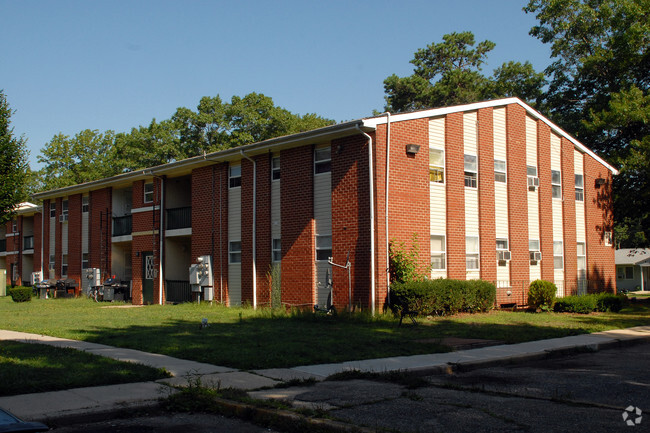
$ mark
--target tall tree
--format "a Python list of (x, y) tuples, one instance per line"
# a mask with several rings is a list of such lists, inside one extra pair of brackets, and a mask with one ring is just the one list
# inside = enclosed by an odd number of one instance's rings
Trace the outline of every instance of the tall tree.
[(620, 168), (620, 174), (614, 182), (614, 201), (617, 241), (623, 247), (647, 246), (650, 236), (650, 95), (650, 0), (530, 0), (524, 11), (536, 14), (539, 24), (531, 29), (530, 34), (551, 45), (553, 62), (546, 70), (550, 78), (550, 85), (543, 102), (543, 108), (553, 119)]
[(481, 71), (489, 52), (496, 47), (494, 43), (488, 40), (476, 43), (473, 33), (467, 32), (444, 34), (442, 43), (433, 43), (415, 53), (411, 63), (415, 66), (413, 75), (406, 77), (399, 77), (394, 74), (388, 77), (384, 82), (386, 104), (385, 109), (391, 111), (406, 111), (434, 107), (454, 105), (498, 97), (517, 96), (532, 103), (536, 102), (545, 83), (544, 75), (535, 71), (530, 63), (508, 62), (495, 70), (492, 76), (486, 77)]
[(2, 172), (0, 186), (0, 224), (3, 224), (10, 220), (15, 214), (16, 205), (25, 200), (26, 196), (25, 192), (26, 174), (28, 169), (26, 144), (23, 137), (15, 137), (11, 125), (11, 116), (15, 111), (11, 109), (3, 90), (0, 89), (0, 174)]

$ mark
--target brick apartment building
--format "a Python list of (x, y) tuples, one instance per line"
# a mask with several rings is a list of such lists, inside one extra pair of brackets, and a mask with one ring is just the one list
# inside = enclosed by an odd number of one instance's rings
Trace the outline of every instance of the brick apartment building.
[[(366, 118), (201, 156), (91, 182), (36, 194), (43, 207), (24, 206), (0, 234), (6, 244), (0, 266), (6, 265), (8, 283), (28, 283), (32, 272), (44, 270), (44, 278), (72, 278), (82, 284), (83, 268), (99, 268), (103, 278), (113, 275), (129, 283), (133, 304), (191, 301), (188, 269), (201, 255), (212, 258), (213, 299), (235, 306), (243, 302), (258, 306), (270, 304), (271, 290), (267, 274), (272, 265), (280, 266), (282, 303), (298, 305), (326, 304), (331, 280), (334, 302), (339, 309), (351, 304), (381, 310), (388, 295), (388, 240), (406, 243), (407, 248), (416, 237), (423, 268), (430, 266), (432, 278), (483, 279), (497, 283), (499, 304), (523, 303), (529, 282), (539, 278), (556, 282), (560, 295), (615, 288), (611, 183), (616, 170), (586, 147), (516, 97), (466, 105)], [(337, 265), (350, 261), (351, 288), (348, 286), (348, 270), (328, 263), (330, 256)]]

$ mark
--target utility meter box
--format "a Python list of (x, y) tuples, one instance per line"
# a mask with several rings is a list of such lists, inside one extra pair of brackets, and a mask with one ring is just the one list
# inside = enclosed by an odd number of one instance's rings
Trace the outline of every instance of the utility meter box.
[(43, 273), (41, 272), (32, 272), (31, 275), (31, 285), (33, 286), (39, 283), (43, 280)]
[(212, 300), (213, 298), (212, 290), (213, 280), (211, 257), (207, 255), (198, 257), (196, 264), (192, 264), (189, 268), (189, 278), (192, 292), (202, 293), (204, 296), (204, 300)]
[(82, 283), (82, 287), (83, 293), (87, 295), (93, 287), (100, 286), (102, 285), (101, 278), (101, 273), (99, 268), (85, 268), (83, 271)]

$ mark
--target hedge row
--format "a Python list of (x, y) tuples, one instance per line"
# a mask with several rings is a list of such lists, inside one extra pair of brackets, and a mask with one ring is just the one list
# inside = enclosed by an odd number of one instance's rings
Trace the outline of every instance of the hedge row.
[(599, 312), (618, 312), (623, 308), (626, 298), (622, 295), (616, 295), (608, 293), (599, 293), (597, 294), (569, 296), (556, 300), (554, 307), (554, 312), (566, 312), (586, 314), (596, 311)]
[(465, 281), (448, 279), (437, 279), (391, 284), (391, 302), (390, 306), (393, 313), (399, 315), (403, 311), (409, 311), (416, 312), (420, 315), (441, 315), (454, 314), (460, 312), (482, 312), (490, 310), (494, 305), (496, 298), (496, 288), (494, 284), (480, 280), (469, 280)]
[(7, 294), (12, 297), (13, 302), (24, 302), (31, 301), (32, 295), (32, 287), (15, 286), (17, 287), (9, 288), (7, 290)]

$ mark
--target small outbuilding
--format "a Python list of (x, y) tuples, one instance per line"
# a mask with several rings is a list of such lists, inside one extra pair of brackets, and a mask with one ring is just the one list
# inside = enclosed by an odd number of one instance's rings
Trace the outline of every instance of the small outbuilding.
[(635, 248), (633, 249), (618, 249), (615, 253), (615, 259), (617, 274), (617, 290), (640, 291), (645, 291), (650, 290), (648, 283), (650, 278), (650, 249)]

